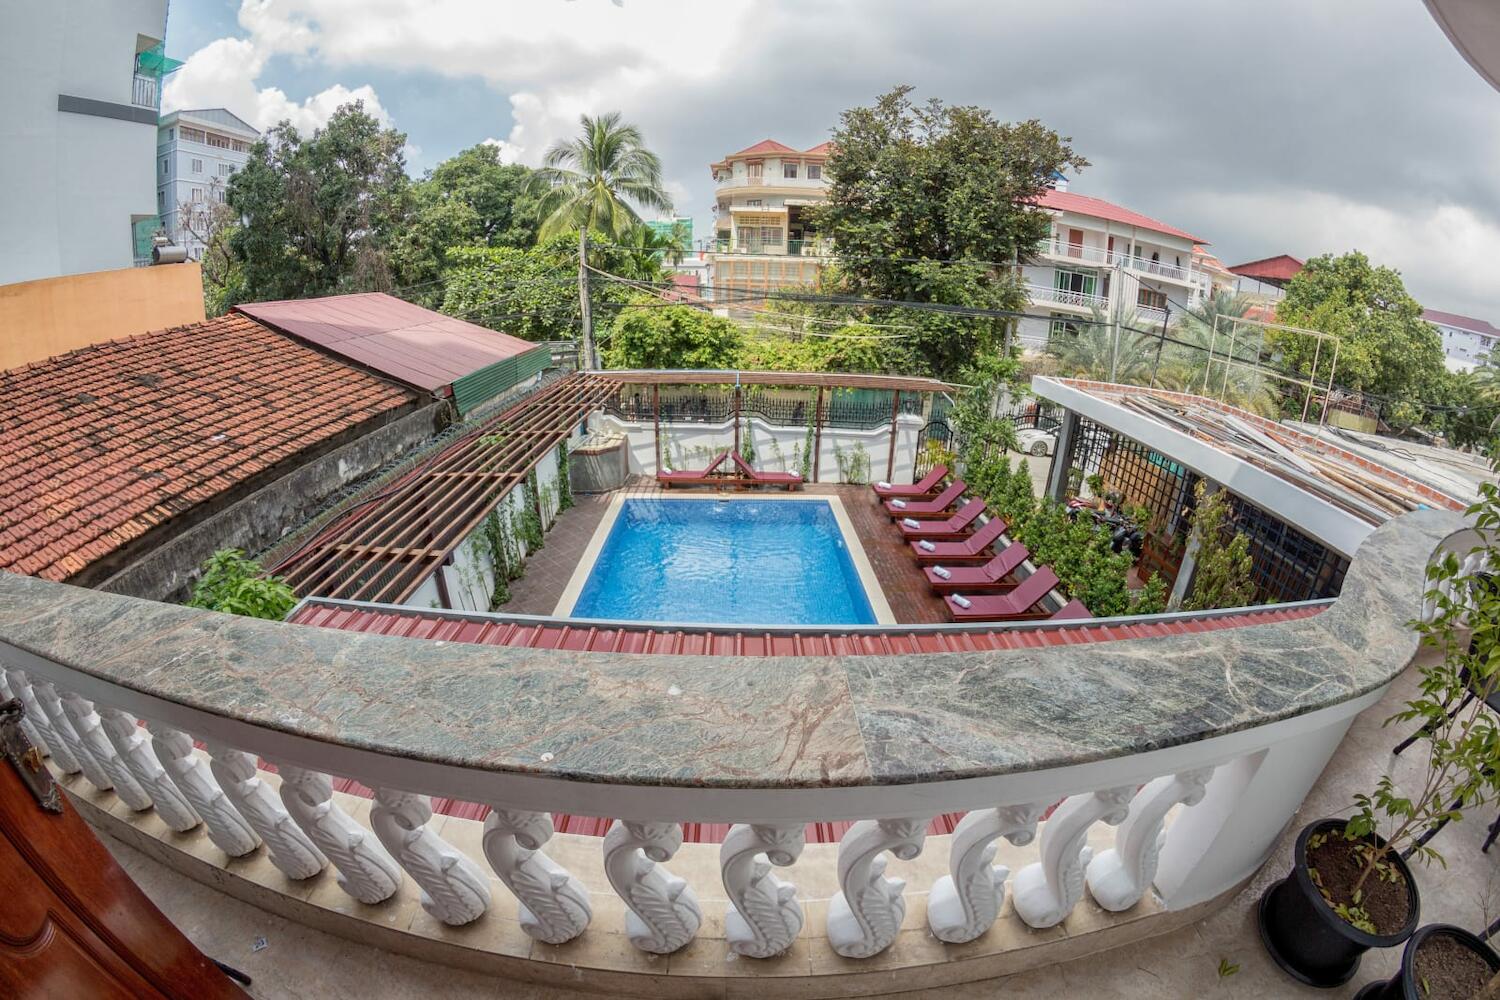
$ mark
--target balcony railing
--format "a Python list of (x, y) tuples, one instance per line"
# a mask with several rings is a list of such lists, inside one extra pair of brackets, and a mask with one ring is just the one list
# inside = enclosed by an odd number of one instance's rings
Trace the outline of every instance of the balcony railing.
[(1134, 308), (1138, 317), (1144, 320), (1154, 323), (1159, 323), (1167, 319), (1168, 314), (1166, 310), (1153, 306), (1138, 303)]
[[(1208, 614), (1203, 629), (1157, 638), (1111, 639), (1111, 623), (1069, 623), (1070, 641), (998, 651), (889, 656), (650, 657), (379, 637), (225, 616), (0, 573), (0, 699), (20, 698), (24, 730), (91, 809), (119, 824), (154, 811), (158, 856), (182, 852), (218, 886), (270, 864), (257, 892), (295, 896), (291, 912), (307, 912), (325, 891), (373, 908), (383, 947), (397, 947), (408, 921), (390, 922), (413, 882), (430, 921), (478, 929), (427, 946), (476, 953), (493, 943), (510, 964), (573, 972), (599, 955), (553, 946), (624, 929), (631, 951), (690, 955), (683, 976), (756, 976), (755, 962), (784, 962), (773, 975), (858, 972), (838, 959), (871, 960), (901, 939), (931, 964), (972, 958), (1003, 910), (1010, 937), (1065, 923), (1086, 892), (1109, 914), (1131, 910), (1154, 890), (1146, 919), (1225, 897), (1259, 868), (1358, 712), (1375, 702), (1418, 650), (1407, 622), (1424, 612), (1424, 567), (1441, 547), (1467, 553), (1475, 541), (1456, 514), (1427, 509), (1395, 518), (1368, 537), (1348, 570), (1342, 598), (1249, 630), (1235, 612)], [(616, 817), (591, 858), (553, 848), (552, 813)], [(732, 824), (712, 867), (674, 870), (686, 821)], [(885, 872), (890, 857), (906, 872), (928, 846), (947, 851), (942, 874), (912, 890)], [(430, 795), (489, 806), (483, 825), (434, 821)], [(806, 823), (853, 819), (834, 852), (804, 847)], [(992, 864), (998, 840), (1039, 845), (1014, 872)], [(334, 774), (369, 788), (368, 814), (332, 792)], [(678, 979), (678, 960), (625, 967), (628, 972)], [(952, 835), (928, 835), (934, 814), (966, 811)], [(926, 892), (924, 926), (905, 928), (908, 897)], [(995, 974), (973, 961), (943, 973), (946, 982)], [(860, 649), (881, 652), (879, 628), (853, 629)], [(1131, 620), (1131, 633), (1150, 636), (1174, 616)], [(1119, 828), (1096, 855), (1086, 844), (1099, 825)], [(325, 903), (332, 922), (352, 904)]]
[(1025, 287), (1030, 298), (1035, 303), (1048, 303), (1085, 309), (1106, 308), (1108, 299), (1101, 295), (1065, 289), (1028, 282)]
[(1189, 268), (1136, 256), (1119, 255), (1122, 265), (1136, 271), (1148, 275), (1182, 281), (1190, 281), (1191, 269)]
[(159, 108), (160, 92), (160, 81), (158, 77), (147, 74), (137, 73), (133, 75), (132, 92), (132, 104), (136, 106), (155, 109)]
[(831, 243), (821, 239), (794, 239), (783, 241), (741, 240), (737, 242), (729, 239), (719, 238), (714, 241), (713, 252), (723, 254), (743, 254), (789, 256), (823, 256), (831, 252)]
[(1184, 267), (1119, 251), (1110, 251), (1105, 248), (1055, 239), (1042, 241), (1038, 248), (1037, 253), (1057, 258), (1065, 258), (1089, 266), (1122, 266), (1148, 275), (1184, 281), (1191, 280), (1191, 267)]
[(1065, 257), (1085, 264), (1108, 265), (1111, 261), (1111, 256), (1104, 248), (1078, 243), (1072, 243), (1058, 239), (1043, 240), (1038, 250), (1039, 253), (1059, 257)]

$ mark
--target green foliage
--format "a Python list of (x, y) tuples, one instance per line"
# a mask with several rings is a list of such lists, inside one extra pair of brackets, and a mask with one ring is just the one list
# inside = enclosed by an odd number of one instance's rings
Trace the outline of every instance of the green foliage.
[(1237, 974), (1241, 970), (1241, 966), (1231, 962), (1226, 958), (1221, 958), (1218, 965), (1217, 970), (1218, 976), (1221, 980)]
[[(830, 185), (829, 199), (812, 213), (817, 231), (832, 238), (837, 262), (828, 282), (844, 290), (871, 297), (1005, 309), (1024, 309), (1028, 301), (1009, 262), (1024, 258), (1050, 230), (1050, 218), (1033, 203), (1055, 172), (1087, 165), (1060, 136), (1037, 121), (1007, 124), (977, 106), (946, 106), (936, 99), (918, 107), (910, 99), (911, 87), (898, 87), (869, 106), (844, 111), (824, 173)], [(908, 344), (917, 361), (907, 370), (951, 377), (970, 359), (999, 345), (1012, 321), (978, 319), (904, 310), (893, 314), (916, 327)]]
[(870, 480), (870, 456), (862, 444), (857, 443), (847, 450), (835, 443), (835, 457), (839, 470), (839, 482), (847, 484), (867, 484)]
[(848, 322), (841, 326), (826, 330), (816, 326), (809, 334), (761, 333), (746, 340), (738, 361), (738, 367), (755, 370), (864, 373), (881, 374), (910, 373), (917, 362), (903, 341), (885, 338), (881, 329), (864, 323)]
[(815, 443), (815, 426), (817, 418), (816, 407), (809, 408), (809, 417), (800, 458), (800, 464), (799, 473), (804, 482), (810, 482), (813, 463)]
[[(1277, 316), (1280, 323), (1322, 331), (1340, 339), (1335, 377), (1336, 384), (1381, 396), (1419, 401), (1430, 399), (1444, 379), (1445, 368), (1440, 338), (1435, 328), (1422, 318), (1422, 307), (1408, 294), (1398, 272), (1390, 268), (1374, 266), (1364, 254), (1353, 251), (1337, 257), (1327, 254), (1311, 259), (1287, 285), (1285, 298), (1277, 305)], [(1283, 352), (1283, 363), (1304, 378), (1313, 373), (1314, 338), (1290, 333), (1272, 333), (1272, 343)], [(1334, 362), (1327, 344), (1319, 354), (1316, 378), (1326, 380)]]
[(239, 615), (281, 621), (295, 605), (297, 598), (292, 589), (279, 578), (265, 576), (262, 566), (239, 549), (220, 549), (209, 558), (188, 602), (188, 606)]
[(574, 506), (574, 500), (571, 488), (570, 473), (570, 464), (568, 443), (566, 439), (559, 444), (558, 473), (557, 487), (558, 495), (558, 501), (557, 508), (559, 512), (567, 510)]
[(747, 415), (743, 421), (743, 427), (740, 434), (740, 456), (747, 463), (753, 466), (756, 458), (751, 417)]
[[(1270, 381), (1254, 367), (1259, 364), (1263, 339), (1260, 328), (1250, 325), (1234, 326), (1229, 320), (1246, 317), (1253, 305), (1252, 299), (1239, 293), (1220, 291), (1198, 303), (1176, 317), (1169, 335), (1177, 342), (1160, 345), (1160, 361), (1156, 368), (1156, 383), (1171, 389), (1197, 394), (1202, 393), (1265, 416), (1275, 416), (1278, 411), (1278, 399)], [(1232, 358), (1245, 364), (1224, 364), (1232, 351)]]
[(491, 569), (491, 587), (490, 610), (495, 610), (507, 603), (511, 597), (509, 583), (522, 575), (524, 571), (524, 560), (517, 545), (515, 532), (510, 520), (502, 517), (498, 508), (492, 510), (481, 523), (479, 531), (474, 535), (475, 555), (485, 557)]
[(1102, 311), (1095, 308), (1089, 321), (1070, 322), (1067, 328), (1049, 337), (1047, 351), (1058, 361), (1058, 375), (1135, 385), (1149, 385), (1159, 342), (1148, 334), (1134, 332), (1146, 328), (1143, 320), (1132, 311), (1122, 316), (1116, 325)]
[(534, 468), (526, 478), (523, 489), (523, 502), (519, 513), (518, 536), (524, 544), (528, 555), (542, 548), (545, 543), (540, 508), (540, 498), (537, 473)]
[(689, 306), (661, 306), (659, 300), (647, 298), (635, 300), (642, 307), (624, 309), (614, 321), (602, 356), (607, 368), (725, 369), (737, 367), (742, 345), (742, 334), (737, 324)]
[(1015, 429), (1012, 421), (998, 419), (995, 415), (1003, 397), (1020, 389), (1020, 364), (1014, 357), (992, 352), (975, 357), (960, 371), (959, 381), (968, 387), (957, 398), (949, 415), (950, 424), (960, 445), (968, 454), (976, 455), (1015, 448)]
[(1192, 592), (1182, 602), (1182, 610), (1193, 611), (1246, 606), (1254, 602), (1252, 560), (1247, 536), (1233, 530), (1228, 493), (1222, 489), (1209, 494), (1201, 481), (1195, 491), (1196, 500), (1189, 542), (1197, 545), (1197, 567), (1194, 573)]
[[(1500, 488), (1492, 481), (1480, 486), (1480, 499), (1465, 512), (1481, 540), (1471, 551), (1447, 552), (1428, 567), (1426, 602), (1433, 610), (1430, 618), (1410, 623), (1424, 646), (1438, 655), (1418, 658), (1419, 692), (1385, 722), (1420, 726), (1418, 756), (1426, 768), (1404, 795), (1389, 774), (1382, 775), (1371, 789), (1353, 795), (1354, 813), (1345, 825), (1345, 837), (1357, 841), (1378, 833), (1384, 837), (1384, 845), (1363, 844), (1365, 865), (1354, 888), (1357, 892), (1372, 875), (1385, 878), (1391, 853), (1406, 854), (1426, 864), (1444, 862), (1441, 854), (1429, 845), (1416, 846), (1422, 836), (1442, 823), (1461, 820), (1465, 811), (1494, 802), (1500, 795), (1500, 722), (1485, 706), (1500, 681), (1500, 587), (1488, 570), (1464, 567), (1495, 566), (1500, 560), (1500, 547), (1493, 540), (1500, 525)], [(1460, 710), (1452, 710), (1471, 693), (1475, 698)]]
[(291, 298), (393, 287), (396, 279), (389, 250), (407, 218), (412, 196), (403, 158), (405, 134), (384, 128), (356, 102), (338, 108), (325, 126), (306, 138), (285, 121), (268, 131), (252, 149), (248, 163), (232, 177), (227, 187), (227, 204), (245, 221), (229, 237), (229, 247), (243, 278), (232, 294), (247, 301)]
[(670, 212), (671, 202), (664, 189), (659, 158), (645, 147), (643, 136), (637, 127), (623, 122), (618, 111), (595, 117), (581, 115), (579, 136), (553, 144), (545, 156), (543, 167), (533, 174), (530, 190), (538, 196), (542, 236), (549, 237), (569, 232), (599, 230), (612, 239), (625, 238), (641, 221), (633, 205)]

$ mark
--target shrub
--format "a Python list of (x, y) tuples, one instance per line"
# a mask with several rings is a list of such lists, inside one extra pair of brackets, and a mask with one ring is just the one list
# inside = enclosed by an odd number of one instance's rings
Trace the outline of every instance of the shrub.
[(214, 553), (205, 564), (202, 575), (194, 587), (188, 606), (244, 616), (281, 621), (297, 602), (295, 592), (280, 578), (266, 576), (259, 562), (250, 558), (240, 549), (223, 549)]

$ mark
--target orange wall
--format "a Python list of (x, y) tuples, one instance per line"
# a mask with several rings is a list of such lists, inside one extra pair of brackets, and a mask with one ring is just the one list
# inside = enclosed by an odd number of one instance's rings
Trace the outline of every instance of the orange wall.
[(100, 342), (205, 320), (200, 266), (196, 263), (177, 264), (112, 270), (0, 285), (0, 371)]

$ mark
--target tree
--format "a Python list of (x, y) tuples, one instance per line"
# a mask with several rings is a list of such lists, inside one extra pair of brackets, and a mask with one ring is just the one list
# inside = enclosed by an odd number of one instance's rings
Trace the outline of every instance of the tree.
[(1148, 385), (1158, 344), (1151, 335), (1133, 332), (1146, 327), (1134, 311), (1121, 316), (1117, 325), (1106, 318), (1097, 307), (1088, 321), (1067, 322), (1066, 328), (1049, 337), (1047, 349), (1058, 361), (1060, 375), (1135, 385)]
[[(1339, 257), (1327, 254), (1311, 259), (1287, 285), (1285, 297), (1276, 309), (1279, 322), (1332, 334), (1339, 339), (1337, 366), (1332, 375), (1338, 385), (1389, 399), (1425, 401), (1438, 391), (1445, 371), (1441, 341), (1436, 329), (1422, 318), (1422, 308), (1407, 292), (1397, 270), (1372, 264), (1364, 254), (1353, 250)], [(1273, 332), (1272, 343), (1283, 353), (1284, 364), (1305, 379), (1310, 375), (1325, 382), (1334, 363), (1326, 343), (1318, 354), (1317, 372), (1313, 373), (1314, 339), (1303, 335)]]
[(621, 238), (642, 221), (632, 204), (669, 212), (672, 204), (663, 187), (660, 159), (646, 148), (638, 127), (623, 123), (617, 111), (597, 117), (581, 115), (579, 136), (554, 144), (545, 155), (543, 167), (534, 173), (531, 190), (539, 196), (540, 236), (548, 237), (576, 229), (579, 243), (578, 267), (582, 333), (581, 355), (584, 367), (597, 366), (589, 319), (587, 234), (596, 228), (615, 240)]
[[(1011, 264), (1027, 258), (1050, 230), (1051, 220), (1034, 202), (1058, 170), (1087, 166), (1065, 139), (1036, 121), (1001, 123), (987, 110), (970, 106), (947, 106), (936, 99), (918, 107), (910, 99), (911, 88), (902, 86), (878, 98), (874, 105), (844, 111), (825, 170), (830, 197), (811, 214), (818, 232), (832, 238), (837, 263), (829, 282), (855, 294), (878, 298), (1020, 310), (1028, 304)], [(919, 328), (911, 338), (922, 369), (945, 378), (953, 375), (969, 360), (1001, 341), (1012, 321), (948, 316), (904, 310), (901, 317)]]
[(179, 236), (190, 238), (202, 247), (199, 259), (206, 312), (209, 316), (223, 315), (234, 302), (245, 300), (244, 272), (232, 250), (232, 242), (240, 224), (239, 215), (219, 196), (223, 189), (216, 179), (211, 183), (209, 200), (201, 202), (184, 202), (179, 204), (177, 212)]
[(631, 304), (636, 307), (623, 309), (614, 322), (603, 355), (608, 368), (683, 369), (726, 369), (737, 367), (742, 346), (741, 330), (735, 323), (689, 306), (666, 306), (658, 299), (644, 296)]
[(1209, 494), (1201, 481), (1196, 488), (1190, 539), (1197, 546), (1196, 565), (1191, 592), (1182, 604), (1182, 610), (1192, 611), (1248, 606), (1254, 600), (1253, 564), (1247, 535), (1233, 530), (1231, 508), (1227, 492), (1221, 489)]
[(747, 340), (738, 366), (754, 370), (894, 374), (911, 372), (914, 360), (901, 339), (884, 339), (890, 336), (885, 329), (853, 322), (832, 328), (812, 325), (803, 333), (775, 332), (759, 335)]
[[(1219, 397), (1230, 404), (1267, 416), (1277, 414), (1277, 402), (1264, 376), (1256, 369), (1260, 361), (1262, 337), (1259, 327), (1242, 325), (1234, 332), (1229, 321), (1245, 317), (1254, 305), (1248, 295), (1220, 290), (1179, 314), (1169, 334), (1176, 343), (1158, 343), (1154, 350), (1158, 358), (1152, 362), (1156, 382), (1170, 389)], [(1224, 364), (1232, 349), (1232, 358), (1240, 364)]]
[(245, 166), (231, 178), (227, 191), (228, 204), (245, 221), (230, 237), (230, 248), (244, 275), (243, 297), (257, 300), (302, 297), (357, 290), (389, 289), (394, 281), (388, 253), (394, 236), (407, 219), (411, 190), (403, 162), (404, 133), (385, 129), (356, 102), (337, 108), (327, 125), (305, 138), (285, 120), (256, 143)]

